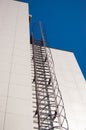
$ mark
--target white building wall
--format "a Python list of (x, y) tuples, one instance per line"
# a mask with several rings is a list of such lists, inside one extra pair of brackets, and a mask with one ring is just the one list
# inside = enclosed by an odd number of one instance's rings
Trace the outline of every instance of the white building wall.
[[(0, 130), (33, 130), (33, 122), (32, 101), (32, 95), (31, 74), (31, 69), (30, 50), (29, 32), (28, 5), (25, 3), (23, 3), (10, 0), (0, 0)], [(73, 53), (69, 52), (52, 49), (52, 53), (54, 61), (56, 74), (60, 89), (61, 90), (65, 106), (67, 116), (69, 124), (70, 130), (85, 130), (86, 128), (86, 83), (74, 56)]]
[(33, 128), (32, 121), (33, 123), (32, 116), (33, 118), (32, 111), (32, 96), (31, 77), (31, 73), (30, 54), (29, 27), (28, 5), (28, 4), (10, 0), (0, 0), (0, 130), (32, 130)]
[(75, 58), (73, 53), (71, 52), (63, 51), (55, 49), (51, 49), (54, 62), (56, 75), (59, 85), (62, 95), (66, 111), (67, 118), (69, 123), (69, 126), (70, 130), (86, 130), (86, 82), (79, 67), (77, 62)]

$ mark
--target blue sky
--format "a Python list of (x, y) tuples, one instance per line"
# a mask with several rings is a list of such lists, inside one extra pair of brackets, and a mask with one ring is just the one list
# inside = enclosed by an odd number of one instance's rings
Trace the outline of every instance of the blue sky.
[(27, 2), (29, 3), (30, 9), (30, 14), (32, 14), (31, 28), (34, 23), (40, 20), (44, 25), (45, 26), (48, 39), (48, 40), (50, 47), (56, 48), (64, 50), (66, 50), (74, 52), (75, 55), (81, 69), (86, 80), (86, 77), (86, 40), (86, 0), (21, 0), (19, 1)]

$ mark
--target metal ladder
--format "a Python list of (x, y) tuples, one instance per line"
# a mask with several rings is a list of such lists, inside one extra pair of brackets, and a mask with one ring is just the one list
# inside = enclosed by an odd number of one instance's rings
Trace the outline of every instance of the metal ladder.
[[(33, 55), (32, 56), (34, 70), (34, 75), (32, 83), (34, 84), (35, 91), (34, 94), (36, 101), (35, 109), (34, 114), (34, 122), (37, 123), (37, 126), (33, 128), (35, 129), (42, 130), (69, 130), (68, 122), (66, 118), (66, 115), (63, 101), (61, 93), (59, 87), (56, 77), (54, 69), (54, 64), (50, 48), (47, 48), (45, 45), (46, 40), (44, 39), (45, 35), (42, 31), (42, 37), (41, 40), (34, 39), (33, 33), (31, 36), (32, 50)], [(42, 28), (40, 29), (42, 30)]]

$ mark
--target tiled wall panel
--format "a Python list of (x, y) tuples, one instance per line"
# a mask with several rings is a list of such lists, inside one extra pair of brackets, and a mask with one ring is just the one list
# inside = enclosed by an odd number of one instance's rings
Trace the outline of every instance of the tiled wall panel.
[(79, 67), (74, 55), (72, 52), (63, 51), (54, 49), (51, 49), (54, 62), (55, 67), (55, 71), (56, 75), (59, 85), (62, 95), (65, 107), (66, 113), (68, 119), (69, 125), (70, 130), (85, 130), (86, 128), (86, 82)]
[(1, 0), (0, 3), (0, 130), (33, 130), (33, 124), (32, 103), (32, 95), (31, 76), (31, 72), (30, 53), (30, 48), (29, 29), (29, 21), (28, 8), (28, 4), (10, 0), (6, 1), (7, 0)]

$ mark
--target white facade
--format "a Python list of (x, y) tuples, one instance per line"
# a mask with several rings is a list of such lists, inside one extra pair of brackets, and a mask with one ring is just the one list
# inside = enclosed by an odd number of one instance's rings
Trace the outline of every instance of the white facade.
[(29, 21), (28, 8), (28, 4), (10, 0), (0, 0), (0, 130), (33, 130), (33, 128), (32, 121), (33, 123), (32, 116), (33, 118), (32, 111), (32, 96), (31, 77), (30, 58), (30, 53), (29, 30)]
[[(0, 130), (33, 130), (33, 120), (32, 99), (32, 93), (31, 72), (31, 61), (30, 48), (29, 31), (29, 27), (28, 8), (28, 4), (14, 1), (10, 0), (0, 0)], [(65, 108), (70, 130), (86, 130), (86, 82), (82, 74), (74, 56), (72, 52), (60, 51), (61, 50), (51, 49), (54, 62), (56, 75), (62, 95), (64, 102)]]
[(52, 54), (54, 62), (56, 75), (59, 85), (62, 95), (65, 107), (67, 119), (68, 119), (69, 126), (70, 130), (86, 130), (86, 82), (79, 67), (74, 55), (72, 52), (63, 51), (55, 49), (52, 49)]

